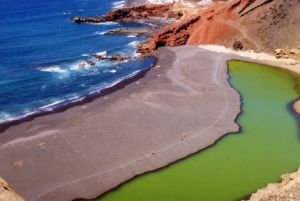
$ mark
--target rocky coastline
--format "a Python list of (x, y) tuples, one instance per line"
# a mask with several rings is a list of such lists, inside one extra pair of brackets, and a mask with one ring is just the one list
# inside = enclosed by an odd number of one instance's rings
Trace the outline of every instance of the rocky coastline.
[[(300, 15), (296, 14), (298, 7), (296, 6), (299, 2), (296, 0), (291, 0), (288, 4), (283, 0), (235, 0), (231, 1), (217, 1), (203, 8), (194, 3), (188, 10), (182, 3), (164, 4), (147, 4), (136, 6), (122, 8), (114, 10), (103, 16), (89, 17), (72, 17), (72, 21), (76, 23), (93, 23), (116, 22), (137, 22), (146, 21), (154, 18), (158, 18), (162, 20), (171, 19), (175, 20), (175, 22), (162, 28), (157, 26), (152, 29), (142, 29), (138, 30), (130, 29), (122, 29), (112, 30), (106, 33), (108, 35), (122, 35), (151, 36), (144, 44), (139, 44), (137, 52), (143, 55), (152, 55), (159, 47), (168, 46), (172, 47), (186, 45), (202, 45), (209, 44), (222, 45), (226, 47), (231, 47), (236, 50), (253, 50), (259, 52), (264, 52), (273, 53), (280, 58), (292, 58), (300, 60), (300, 35), (295, 35), (293, 40), (289, 40), (282, 44), (282, 39), (289, 27), (281, 25), (285, 23), (293, 24), (300, 19)], [(275, 29), (280, 33), (273, 36), (270, 32)], [(300, 31), (299, 27), (293, 26), (294, 32)], [(283, 52), (291, 52), (291, 54), (281, 54)], [(278, 50), (281, 50), (279, 55)], [(192, 14), (191, 10), (194, 10)]]
[[(106, 35), (121, 35), (134, 36), (138, 37), (143, 36), (151, 36), (153, 33), (154, 29), (148, 29), (144, 28), (140, 29), (131, 29), (125, 28), (127, 29), (121, 28), (123, 29), (119, 28), (121, 29), (116, 29), (109, 31), (103, 34)], [(158, 28), (156, 25), (154, 28)]]
[(172, 9), (172, 4), (165, 4), (161, 5), (151, 4), (147, 4), (141, 6), (131, 7), (114, 10), (103, 16), (89, 17), (80, 17), (76, 16), (71, 18), (72, 21), (76, 23), (93, 23), (116, 22), (126, 22), (139, 21), (148, 20), (152, 18), (177, 19), (176, 20), (180, 19), (183, 15), (183, 13), (179, 11), (176, 11)]
[[(294, 33), (299, 33), (300, 29), (295, 23), (300, 20), (299, 1), (295, 0), (290, 0), (288, 3), (284, 0), (235, 0), (231, 1), (218, 1), (203, 9), (198, 8), (198, 12), (190, 17), (168, 26), (164, 28), (159, 32), (155, 34), (144, 44), (139, 47), (139, 52), (146, 54), (151, 54), (157, 49), (162, 46), (201, 45), (209, 44), (222, 45), (226, 47), (236, 47), (236, 40), (239, 44), (237, 49), (254, 50), (258, 52), (265, 52), (272, 53), (276, 49), (288, 49), (286, 50), (298, 49), (292, 53), (298, 52), (300, 45), (300, 35)], [(286, 33), (290, 33), (290, 37), (286, 37)]]

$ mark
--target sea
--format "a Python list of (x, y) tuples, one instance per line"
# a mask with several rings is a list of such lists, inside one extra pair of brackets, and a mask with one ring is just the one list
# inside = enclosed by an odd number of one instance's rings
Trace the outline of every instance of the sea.
[[(136, 48), (137, 44), (146, 40), (146, 37), (107, 35), (103, 34), (108, 31), (119, 28), (141, 28), (153, 26), (147, 23), (116, 23), (110, 22), (98, 24), (75, 24), (69, 19), (73, 16), (90, 16), (103, 15), (113, 9), (124, 7), (125, 1), (102, 0), (0, 0), (0, 124), (1, 124), (52, 111), (84, 100), (91, 96), (101, 96), (102, 91), (115, 85), (150, 68), (154, 61), (151, 57), (143, 58), (139, 57), (133, 60), (118, 63), (110, 61), (97, 61), (92, 55), (120, 55), (137, 57)], [(93, 61), (96, 65), (87, 65), (83, 67), (82, 62)]]

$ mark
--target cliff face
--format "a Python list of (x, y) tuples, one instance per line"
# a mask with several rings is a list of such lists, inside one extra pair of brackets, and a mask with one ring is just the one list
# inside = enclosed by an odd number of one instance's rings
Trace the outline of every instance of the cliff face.
[(140, 52), (145, 53), (150, 53), (161, 46), (176, 46), (181, 45), (216, 44), (223, 45), (230, 47), (237, 41), (243, 44), (243, 48), (248, 49), (271, 51), (276, 48), (282, 48), (286, 46), (290, 48), (297, 48), (300, 44), (300, 34), (296, 34), (300, 31), (299, 21), (300, 23), (300, 0), (231, 0), (233, 1), (219, 2), (211, 5), (211, 6), (186, 20), (167, 27), (150, 39), (147, 43), (140, 47)]

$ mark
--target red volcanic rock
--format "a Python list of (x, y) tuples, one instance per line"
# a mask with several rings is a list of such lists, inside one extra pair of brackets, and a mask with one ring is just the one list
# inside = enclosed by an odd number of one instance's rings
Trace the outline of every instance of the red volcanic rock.
[(158, 48), (164, 46), (176, 46), (185, 45), (190, 37), (189, 31), (192, 27), (192, 25), (199, 21), (201, 18), (201, 16), (197, 16), (193, 17), (183, 21), (184, 22), (177, 23), (167, 27), (152, 37), (146, 44), (142, 44), (138, 49), (139, 54), (140, 53), (145, 54), (151, 53)]
[(116, 22), (117, 21), (130, 21), (134, 20), (147, 19), (152, 17), (165, 18), (170, 18), (179, 19), (183, 14), (179, 11), (174, 11), (172, 10), (172, 6), (171, 4), (161, 5), (155, 5), (150, 4), (146, 5), (128, 8), (123, 8), (111, 11), (107, 15), (88, 18), (82, 17), (73, 17), (72, 20), (73, 22), (80, 23), (86, 22), (89, 23), (98, 23), (110, 21)]
[(287, 46), (293, 48), (297, 48), (300, 44), (300, 37), (299, 33), (300, 29), (296, 24), (300, 19), (299, 11), (300, 7), (299, 0), (292, 0), (288, 1), (284, 0), (233, 0), (220, 3), (215, 3), (206, 9), (201, 11), (197, 14), (185, 20), (166, 27), (161, 31), (148, 40), (148, 42), (139, 47), (139, 52), (143, 54), (150, 54), (159, 47), (164, 46), (194, 45), (205, 44), (214, 44), (223, 45), (231, 48), (235, 41), (239, 41), (239, 44), (235, 43), (234, 47), (239, 48), (269, 51), (275, 48)]
[(178, 23), (176, 23), (167, 27), (155, 35), (145, 44), (141, 45), (138, 51), (141, 53), (146, 54), (152, 53), (153, 51), (162, 46), (178, 46), (187, 44), (191, 45), (200, 44), (217, 43), (224, 40), (234, 33), (233, 28), (222, 21), (231, 20), (235, 20), (238, 15), (236, 8), (241, 4), (240, 0), (233, 3), (234, 4), (224, 3), (216, 4), (202, 12)]

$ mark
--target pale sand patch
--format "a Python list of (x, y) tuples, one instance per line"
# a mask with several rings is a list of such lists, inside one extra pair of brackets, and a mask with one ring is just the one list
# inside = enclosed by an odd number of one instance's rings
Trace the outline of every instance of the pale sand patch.
[(299, 101), (294, 102), (293, 107), (294, 110), (299, 114), (300, 114), (300, 100), (297, 100)]
[(10, 188), (6, 181), (0, 177), (0, 201), (24, 201), (24, 199), (17, 194), (12, 188)]
[(215, 52), (226, 54), (232, 54), (236, 55), (240, 57), (244, 57), (246, 61), (247, 60), (255, 61), (257, 63), (261, 63), (271, 65), (275, 67), (278, 67), (289, 70), (298, 74), (300, 74), (300, 63), (297, 61), (293, 59), (289, 58), (285, 59), (285, 58), (278, 59), (273, 55), (266, 53), (257, 53), (253, 51), (249, 50), (250, 51), (236, 51), (232, 49), (224, 47), (225, 46), (211, 45), (200, 45), (197, 47), (204, 49)]
[(252, 194), (252, 195), (249, 201), (296, 201), (300, 200), (300, 169), (296, 172), (291, 174), (287, 174), (282, 176), (282, 182), (280, 183), (268, 184), (265, 188), (258, 190), (256, 193)]

